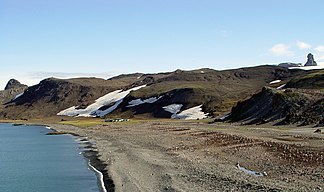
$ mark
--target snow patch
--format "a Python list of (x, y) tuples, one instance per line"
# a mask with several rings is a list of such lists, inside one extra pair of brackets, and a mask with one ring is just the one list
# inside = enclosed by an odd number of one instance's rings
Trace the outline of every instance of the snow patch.
[(280, 90), (284, 88), (286, 84), (284, 84), (279, 86), (275, 89)]
[(224, 120), (231, 115), (229, 114), (231, 113), (227, 114), (219, 118), (219, 119), (223, 121)]
[(141, 100), (143, 99), (138, 99), (130, 101), (126, 107), (132, 107), (146, 103), (153, 103), (160, 99), (161, 98), (163, 97), (161, 96), (159, 97), (152, 97), (147, 99)]
[(237, 168), (245, 173), (250, 175), (261, 176), (267, 176), (267, 173), (265, 172), (258, 172), (251, 170), (247, 169), (243, 167), (238, 164), (237, 167)]
[(272, 81), (268, 84), (273, 84), (280, 83), (282, 81), (280, 80), (273, 80), (275, 81)]
[(206, 73), (204, 71), (200, 71), (200, 73)]
[(324, 69), (324, 65), (319, 65), (315, 66), (308, 66), (294, 67), (289, 67), (289, 69), (298, 69), (309, 70), (320, 69)]
[(25, 93), (23, 92), (15, 96), (13, 100), (15, 100), (20, 97)]
[(164, 110), (169, 112), (173, 114), (172, 115), (171, 118), (178, 119), (187, 119), (185, 120), (192, 119), (202, 119), (207, 117), (207, 113), (206, 115), (202, 110), (202, 105), (196, 106), (188, 109), (181, 112), (180, 111), (183, 105), (181, 104), (174, 104), (170, 105), (163, 107)]
[(164, 106), (163, 108), (164, 110), (173, 114), (172, 116), (178, 114), (176, 113), (180, 112), (181, 109), (183, 105), (181, 104), (170, 104), (172, 105)]
[[(143, 86), (134, 87), (134, 88), (123, 91), (121, 90), (117, 90), (107, 94), (97, 99), (95, 102), (84, 109), (77, 109), (77, 106), (73, 106), (58, 113), (57, 115), (69, 116), (73, 116), (94, 117), (99, 116), (101, 117), (110, 113), (115, 110), (118, 106), (128, 94), (132, 91), (134, 91), (142, 88), (146, 86), (147, 85), (141, 85)], [(103, 111), (98, 109), (104, 106), (110, 105), (113, 104), (112, 106), (107, 109)]]

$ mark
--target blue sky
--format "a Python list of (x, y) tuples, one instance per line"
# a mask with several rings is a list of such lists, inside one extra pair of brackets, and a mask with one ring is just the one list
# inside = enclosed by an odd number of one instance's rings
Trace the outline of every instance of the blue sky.
[(236, 0), (110, 0), (0, 0), (0, 90), (10, 78), (15, 78), (29, 85), (34, 84), (44, 78), (54, 76), (64, 78), (79, 76), (91, 76), (106, 77), (123, 73), (172, 71), (178, 69), (193, 69), (207, 67), (215, 69), (224, 69), (251, 66), (262, 64), (274, 64), (287, 61), (305, 63), (307, 53), (312, 52), (319, 64), (324, 62), (324, 32), (323, 17), (324, 1), (318, 0), (303, 1), (299, 0), (246, 0), (242, 1)]

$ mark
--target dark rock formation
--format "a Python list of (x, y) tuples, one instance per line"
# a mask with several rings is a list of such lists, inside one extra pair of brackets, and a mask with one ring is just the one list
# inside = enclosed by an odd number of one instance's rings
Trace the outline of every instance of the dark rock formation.
[(324, 94), (315, 90), (295, 89), (276, 90), (272, 88), (263, 88), (262, 91), (254, 95), (249, 99), (238, 103), (235, 107), (232, 108), (231, 115), (227, 119), (231, 122), (240, 122), (246, 124), (261, 124), (271, 122), (278, 122), (277, 125), (286, 124), (308, 125), (313, 124), (320, 126), (323, 118), (324, 106)]
[(304, 66), (317, 66), (317, 64), (314, 59), (313, 55), (310, 53), (307, 55), (307, 61)]
[(25, 85), (20, 83), (18, 80), (14, 79), (10, 79), (7, 84), (5, 88), (5, 90), (14, 89), (24, 87), (28, 87)]

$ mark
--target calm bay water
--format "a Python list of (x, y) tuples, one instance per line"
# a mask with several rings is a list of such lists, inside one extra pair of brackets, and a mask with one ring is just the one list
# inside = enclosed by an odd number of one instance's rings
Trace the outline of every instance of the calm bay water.
[(45, 134), (51, 131), (41, 126), (13, 126), (10, 124), (0, 124), (0, 192), (96, 192), (100, 191), (97, 182), (96, 174), (88, 168), (87, 162), (81, 154), (78, 144), (72, 136), (65, 135), (49, 136)]

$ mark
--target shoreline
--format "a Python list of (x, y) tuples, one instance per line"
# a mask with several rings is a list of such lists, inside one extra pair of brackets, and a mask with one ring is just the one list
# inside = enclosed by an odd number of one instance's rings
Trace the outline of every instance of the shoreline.
[[(90, 141), (86, 138), (82, 138), (85, 137), (72, 132), (60, 132), (53, 128), (53, 125), (39, 125), (41, 126), (45, 126), (46, 129), (48, 129), (52, 130), (54, 134), (48, 134), (53, 136), (58, 135), (70, 135), (79, 139), (79, 141), (75, 139), (78, 143), (81, 153), (86, 160), (89, 168), (95, 173), (97, 179), (99, 190), (102, 192), (114, 192), (114, 185), (113, 181), (109, 176), (108, 172), (105, 169), (106, 165), (104, 162), (100, 161), (98, 157), (99, 155), (97, 151), (96, 150), (95, 144)], [(54, 126), (55, 127), (56, 123)]]
[[(103, 174), (103, 178), (107, 191), (192, 191), (196, 192), (207, 191), (275, 191), (322, 191), (324, 185), (321, 181), (324, 176), (324, 162), (315, 160), (324, 158), (324, 134), (318, 134), (314, 133), (315, 128), (286, 127), (269, 127), (257, 125), (243, 126), (219, 123), (220, 124), (209, 124), (193, 121), (176, 121), (151, 120), (131, 123), (112, 123), (108, 125), (101, 124), (84, 127), (79, 127), (67, 124), (48, 123), (44, 120), (41, 124), (53, 127), (59, 132), (78, 136), (81, 141), (88, 142), (93, 146), (86, 147), (84, 151), (93, 166)], [(252, 170), (259, 173), (264, 173), (264, 177), (248, 174), (238, 168), (238, 164), (248, 170)]]

